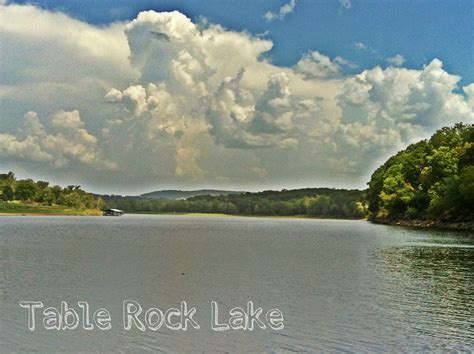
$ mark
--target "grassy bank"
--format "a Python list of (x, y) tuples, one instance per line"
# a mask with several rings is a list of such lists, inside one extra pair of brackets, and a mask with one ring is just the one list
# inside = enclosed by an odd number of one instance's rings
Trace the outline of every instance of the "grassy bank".
[(12, 202), (0, 202), (0, 215), (88, 215), (92, 216), (97, 215), (102, 215), (102, 211), (99, 209), (80, 209), (68, 208), (64, 206), (58, 205), (44, 205), (37, 203), (27, 203), (14, 201)]
[(319, 216), (301, 215), (264, 215), (242, 214), (236, 214), (214, 213), (208, 213), (186, 212), (127, 212), (126, 210), (126, 214), (149, 215), (167, 215), (188, 216), (211, 217), (240, 217), (263, 218), (284, 218), (309, 219), (334, 220), (368, 220), (365, 218), (343, 218)]

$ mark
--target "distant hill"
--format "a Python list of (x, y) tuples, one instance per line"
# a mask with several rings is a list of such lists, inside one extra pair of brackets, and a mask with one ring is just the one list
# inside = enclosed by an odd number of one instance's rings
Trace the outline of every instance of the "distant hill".
[(213, 189), (202, 189), (200, 190), (185, 191), (179, 190), (164, 190), (151, 192), (140, 195), (140, 198), (153, 199), (160, 199), (177, 200), (190, 198), (192, 197), (208, 195), (213, 196), (238, 195), (246, 192), (238, 191), (212, 190)]
[(237, 215), (276, 216), (290, 216), (294, 215), (301, 216), (358, 219), (364, 218), (367, 214), (366, 191), (323, 188), (306, 188), (306, 189), (274, 191), (270, 190), (256, 193), (215, 190), (181, 191), (164, 191), (149, 193), (136, 197), (108, 196), (103, 197), (108, 208), (115, 208), (123, 210), (128, 213), (211, 213)]

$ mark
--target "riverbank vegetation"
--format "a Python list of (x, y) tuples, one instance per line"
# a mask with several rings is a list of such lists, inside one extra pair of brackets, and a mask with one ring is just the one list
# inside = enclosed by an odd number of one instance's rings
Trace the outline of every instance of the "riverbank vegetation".
[(77, 215), (101, 215), (101, 209), (104, 205), (103, 200), (94, 196), (90, 193), (87, 193), (78, 186), (73, 185), (63, 188), (57, 185), (50, 186), (48, 182), (42, 181), (34, 181), (31, 179), (17, 180), (13, 172), (5, 174), (0, 174), (0, 213), (11, 214), (54, 214)]
[(412, 220), (415, 224), (420, 221), (435, 221), (443, 223), (473, 223), (474, 216), (474, 126), (459, 124), (451, 128), (444, 128), (438, 131), (428, 140), (424, 140), (411, 145), (388, 160), (374, 172), (369, 183), (368, 195), (370, 219), (374, 221), (409, 224)]
[(85, 209), (69, 208), (64, 206), (58, 205), (46, 205), (39, 203), (25, 203), (16, 201), (12, 202), (6, 202), (0, 201), (0, 214), (7, 215), (92, 215), (101, 215), (104, 213), (99, 209)]
[(115, 208), (122, 209), (128, 212), (143, 213), (209, 213), (239, 215), (272, 216), (300, 216), (357, 219), (365, 218), (367, 214), (367, 206), (365, 191), (323, 188), (309, 188), (305, 189), (274, 191), (266, 191), (255, 193), (246, 193), (221, 196), (198, 196), (182, 200), (147, 199), (138, 197), (103, 196), (108, 208)]

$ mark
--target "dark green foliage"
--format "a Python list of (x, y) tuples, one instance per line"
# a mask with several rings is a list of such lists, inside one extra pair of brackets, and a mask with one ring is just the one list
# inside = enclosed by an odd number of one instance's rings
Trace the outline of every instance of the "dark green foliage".
[(0, 200), (7, 201), (18, 201), (30, 203), (38, 203), (42, 205), (59, 205), (71, 208), (84, 209), (91, 209), (103, 207), (103, 201), (99, 198), (94, 197), (93, 195), (84, 191), (78, 186), (69, 186), (63, 189), (59, 186), (50, 186), (48, 182), (42, 181), (36, 182), (30, 179), (21, 180), (17, 180), (11, 171), (7, 174), (0, 174)]
[(14, 191), (11, 185), (5, 185), (3, 189), (2, 198), (2, 200), (7, 201), (13, 200), (14, 198)]
[(473, 220), (474, 192), (474, 126), (459, 124), (451, 128), (443, 128), (435, 133), (431, 138), (411, 145), (406, 149), (392, 157), (374, 172), (369, 183), (368, 195), (370, 218), (375, 219), (418, 219), (454, 221)]
[(15, 194), (15, 199), (26, 201), (33, 201), (38, 189), (37, 186), (33, 180), (29, 179), (25, 180), (20, 180), (16, 182), (14, 196)]
[(318, 217), (348, 218), (353, 219), (366, 217), (367, 211), (367, 203), (365, 199), (365, 192), (357, 190), (347, 190), (339, 189), (320, 188), (316, 189), (308, 189), (273, 191), (267, 191), (256, 193), (248, 193), (219, 196), (198, 196), (182, 200), (147, 199), (135, 197), (103, 196), (108, 207), (122, 209), (127, 212), (184, 213), (218, 213), (240, 215), (275, 216), (285, 216), (302, 215)]

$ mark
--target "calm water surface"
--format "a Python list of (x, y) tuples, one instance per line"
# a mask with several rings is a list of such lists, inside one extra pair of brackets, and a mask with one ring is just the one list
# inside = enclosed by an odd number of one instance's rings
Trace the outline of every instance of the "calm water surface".
[[(222, 351), (369, 351), (474, 350), (474, 238), (472, 234), (425, 231), (371, 224), (363, 221), (351, 221), (225, 217), (161, 216), (127, 215), (120, 218), (92, 217), (0, 217), (0, 351)], [(59, 307), (62, 300), (77, 308), (77, 301), (87, 301), (93, 310), (105, 306), (112, 315), (112, 330), (104, 332), (97, 330), (48, 331), (40, 324), (33, 333), (27, 329), (27, 311), (17, 304), (23, 300), (40, 300), (47, 306)], [(156, 332), (124, 331), (122, 323), (122, 300), (135, 299), (145, 308), (154, 307), (165, 309), (176, 306), (183, 300), (197, 309), (195, 318), (201, 326), (200, 330), (174, 331), (164, 328)], [(266, 330), (214, 332), (210, 326), (210, 302), (216, 300), (223, 312), (237, 306), (245, 307), (249, 299), (265, 310), (276, 307), (283, 311), (285, 328), (281, 331)]]

